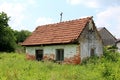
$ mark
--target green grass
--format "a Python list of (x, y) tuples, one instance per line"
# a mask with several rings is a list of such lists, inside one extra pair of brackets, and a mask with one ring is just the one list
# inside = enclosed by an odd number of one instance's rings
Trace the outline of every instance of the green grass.
[(106, 58), (107, 57), (97, 58), (98, 57), (88, 59), (87, 61), (80, 65), (66, 65), (58, 64), (50, 62), (46, 62), (30, 61), (25, 59), (25, 54), (9, 53), (1, 53), (0, 56), (0, 80), (120, 80), (120, 58), (118, 55), (118, 59), (116, 61), (112, 61)]

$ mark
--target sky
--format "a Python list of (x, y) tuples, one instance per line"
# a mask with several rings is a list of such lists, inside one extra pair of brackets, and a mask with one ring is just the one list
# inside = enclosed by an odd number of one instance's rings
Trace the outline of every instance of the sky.
[(120, 38), (120, 0), (0, 0), (0, 12), (5, 12), (10, 18), (9, 24), (12, 29), (17, 30), (25, 30), (34, 31), (36, 27), (41, 25), (57, 23), (60, 22), (60, 13), (63, 12), (62, 21), (67, 21), (81, 18), (86, 17), (93, 16), (93, 19), (97, 28), (102, 27), (106, 27), (106, 29), (110, 31), (116, 38)]

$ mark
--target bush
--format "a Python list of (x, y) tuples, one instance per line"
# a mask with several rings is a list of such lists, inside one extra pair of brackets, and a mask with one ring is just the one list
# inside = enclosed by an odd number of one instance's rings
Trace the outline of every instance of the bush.
[(113, 62), (117, 62), (120, 56), (120, 54), (118, 52), (114, 52), (110, 50), (108, 49), (110, 48), (105, 47), (104, 50), (103, 57), (104, 55), (105, 59)]
[(94, 64), (98, 63), (98, 57), (96, 56), (92, 57), (94, 56), (90, 57), (87, 57), (83, 59), (81, 65), (83, 65), (92, 64), (90, 63)]
[(20, 45), (21, 44), (17, 44), (15, 52), (18, 53), (25, 53), (25, 47)]

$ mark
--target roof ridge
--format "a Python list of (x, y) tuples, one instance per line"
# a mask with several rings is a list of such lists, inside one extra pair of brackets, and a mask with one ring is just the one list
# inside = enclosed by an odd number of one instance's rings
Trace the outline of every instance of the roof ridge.
[(85, 19), (92, 19), (93, 17), (94, 16), (90, 16), (88, 17), (82, 18), (70, 20), (68, 20), (60, 22), (53, 23), (40, 25), (37, 27), (44, 26), (54, 25), (57, 24), (64, 23), (73, 21)]
[(73, 43), (75, 40), (75, 43), (77, 38), (78, 40), (78, 38), (82, 32), (84, 28), (85, 28), (87, 23), (91, 20), (92, 20), (92, 17), (87, 17), (85, 18), (76, 19), (72, 20), (59, 22), (60, 23), (48, 24), (39, 26), (33, 31), (32, 35), (27, 38), (23, 43), (23, 45), (36, 45), (40, 44), (38, 45), (45, 44), (53, 44), (68, 43)]

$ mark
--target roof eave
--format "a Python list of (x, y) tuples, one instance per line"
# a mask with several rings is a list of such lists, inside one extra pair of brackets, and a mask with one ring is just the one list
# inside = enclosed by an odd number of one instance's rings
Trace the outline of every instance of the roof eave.
[(58, 45), (71, 44), (78, 44), (78, 40), (73, 40), (69, 42), (65, 42), (61, 43), (63, 42), (59, 43), (54, 43), (42, 44), (22, 44), (22, 46), (39, 46), (52, 45)]

